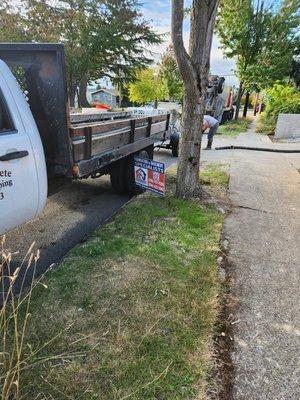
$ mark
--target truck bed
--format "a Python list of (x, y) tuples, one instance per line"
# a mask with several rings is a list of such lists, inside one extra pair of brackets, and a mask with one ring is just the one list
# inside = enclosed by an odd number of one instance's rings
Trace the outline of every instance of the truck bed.
[(84, 177), (90, 175), (96, 171), (103, 172), (107, 166), (117, 160), (151, 145), (160, 140), (166, 140), (168, 137), (168, 133), (170, 114), (163, 114), (151, 117), (135, 118), (128, 118), (108, 121), (72, 124), (69, 131), (72, 145), (72, 150), (74, 166), (73, 169), (75, 177)]
[(14, 43), (2, 44), (0, 46), (0, 58), (5, 61), (19, 82), (20, 88), (26, 92), (30, 108), (35, 120), (42, 140), (46, 161), (48, 179), (65, 178), (69, 179), (93, 176), (109, 172), (113, 162), (154, 144), (154, 142), (166, 139), (169, 125), (169, 114), (166, 114), (143, 118), (132, 118), (130, 112), (77, 114), (70, 114), (68, 101), (65, 59), (63, 45), (59, 44)]

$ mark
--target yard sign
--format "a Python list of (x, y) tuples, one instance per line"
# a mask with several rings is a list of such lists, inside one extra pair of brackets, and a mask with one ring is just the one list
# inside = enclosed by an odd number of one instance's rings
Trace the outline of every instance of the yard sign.
[(161, 195), (165, 195), (165, 165), (162, 163), (148, 159), (137, 157), (135, 157), (135, 163), (134, 167), (135, 173), (135, 181), (137, 185), (145, 189), (156, 193)]

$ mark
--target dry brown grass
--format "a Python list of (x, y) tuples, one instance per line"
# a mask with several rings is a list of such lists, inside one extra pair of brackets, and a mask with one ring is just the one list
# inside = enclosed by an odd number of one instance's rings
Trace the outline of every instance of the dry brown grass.
[[(65, 355), (61, 354), (40, 357), (40, 353), (46, 349), (62, 334), (68, 329), (60, 333), (48, 340), (39, 344), (40, 345), (33, 349), (28, 341), (28, 333), (32, 315), (31, 310), (32, 295), (38, 286), (46, 288), (47, 286), (42, 282), (44, 275), (35, 280), (37, 263), (39, 259), (39, 250), (35, 250), (35, 242), (31, 245), (21, 263), (16, 268), (13, 264), (13, 259), (15, 254), (5, 247), (5, 235), (0, 238), (0, 354), (0, 395), (1, 400), (8, 400), (27, 399), (27, 394), (24, 395), (23, 378), (30, 370), (36, 368), (40, 365), (47, 362), (61, 359)], [(29, 286), (25, 287), (26, 278), (30, 275), (30, 281)]]

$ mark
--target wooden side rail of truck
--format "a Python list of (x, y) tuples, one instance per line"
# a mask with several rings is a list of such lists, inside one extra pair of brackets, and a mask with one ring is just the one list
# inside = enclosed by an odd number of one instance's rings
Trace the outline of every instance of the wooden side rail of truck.
[[(170, 115), (167, 114), (144, 118), (137, 118), (111, 121), (100, 123), (96, 122), (87, 124), (79, 124), (70, 126), (70, 135), (72, 142), (73, 159), (74, 161), (73, 172), (74, 176), (80, 178), (93, 175), (95, 171), (107, 173), (107, 167), (114, 162), (144, 149), (147, 149), (159, 140), (165, 140), (167, 136)], [(152, 158), (151, 151), (148, 156)]]

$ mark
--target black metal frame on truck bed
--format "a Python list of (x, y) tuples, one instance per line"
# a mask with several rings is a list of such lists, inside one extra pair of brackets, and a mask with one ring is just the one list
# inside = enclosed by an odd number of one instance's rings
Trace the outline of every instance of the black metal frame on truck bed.
[(40, 44), (15, 43), (11, 44), (0, 44), (0, 58), (7, 63), (16, 77), (28, 100), (29, 105), (39, 130), (44, 148), (49, 178), (57, 177), (78, 178), (100, 175), (109, 172), (109, 167), (116, 161), (135, 153), (152, 145), (159, 140), (166, 140), (168, 136), (170, 115), (168, 113), (147, 118), (127, 118), (109, 121), (84, 122), (71, 124), (70, 117), (67, 90), (67, 84), (64, 48), (62, 44)]
[(71, 177), (72, 167), (72, 152), (68, 136), (69, 118), (69, 114), (65, 60), (63, 45), (59, 44), (12, 43), (6, 44), (0, 43), (0, 58), (9, 66), (19, 83), (28, 100), (29, 105), (39, 130), (43, 144), (47, 165), (48, 176), (64, 176)]

